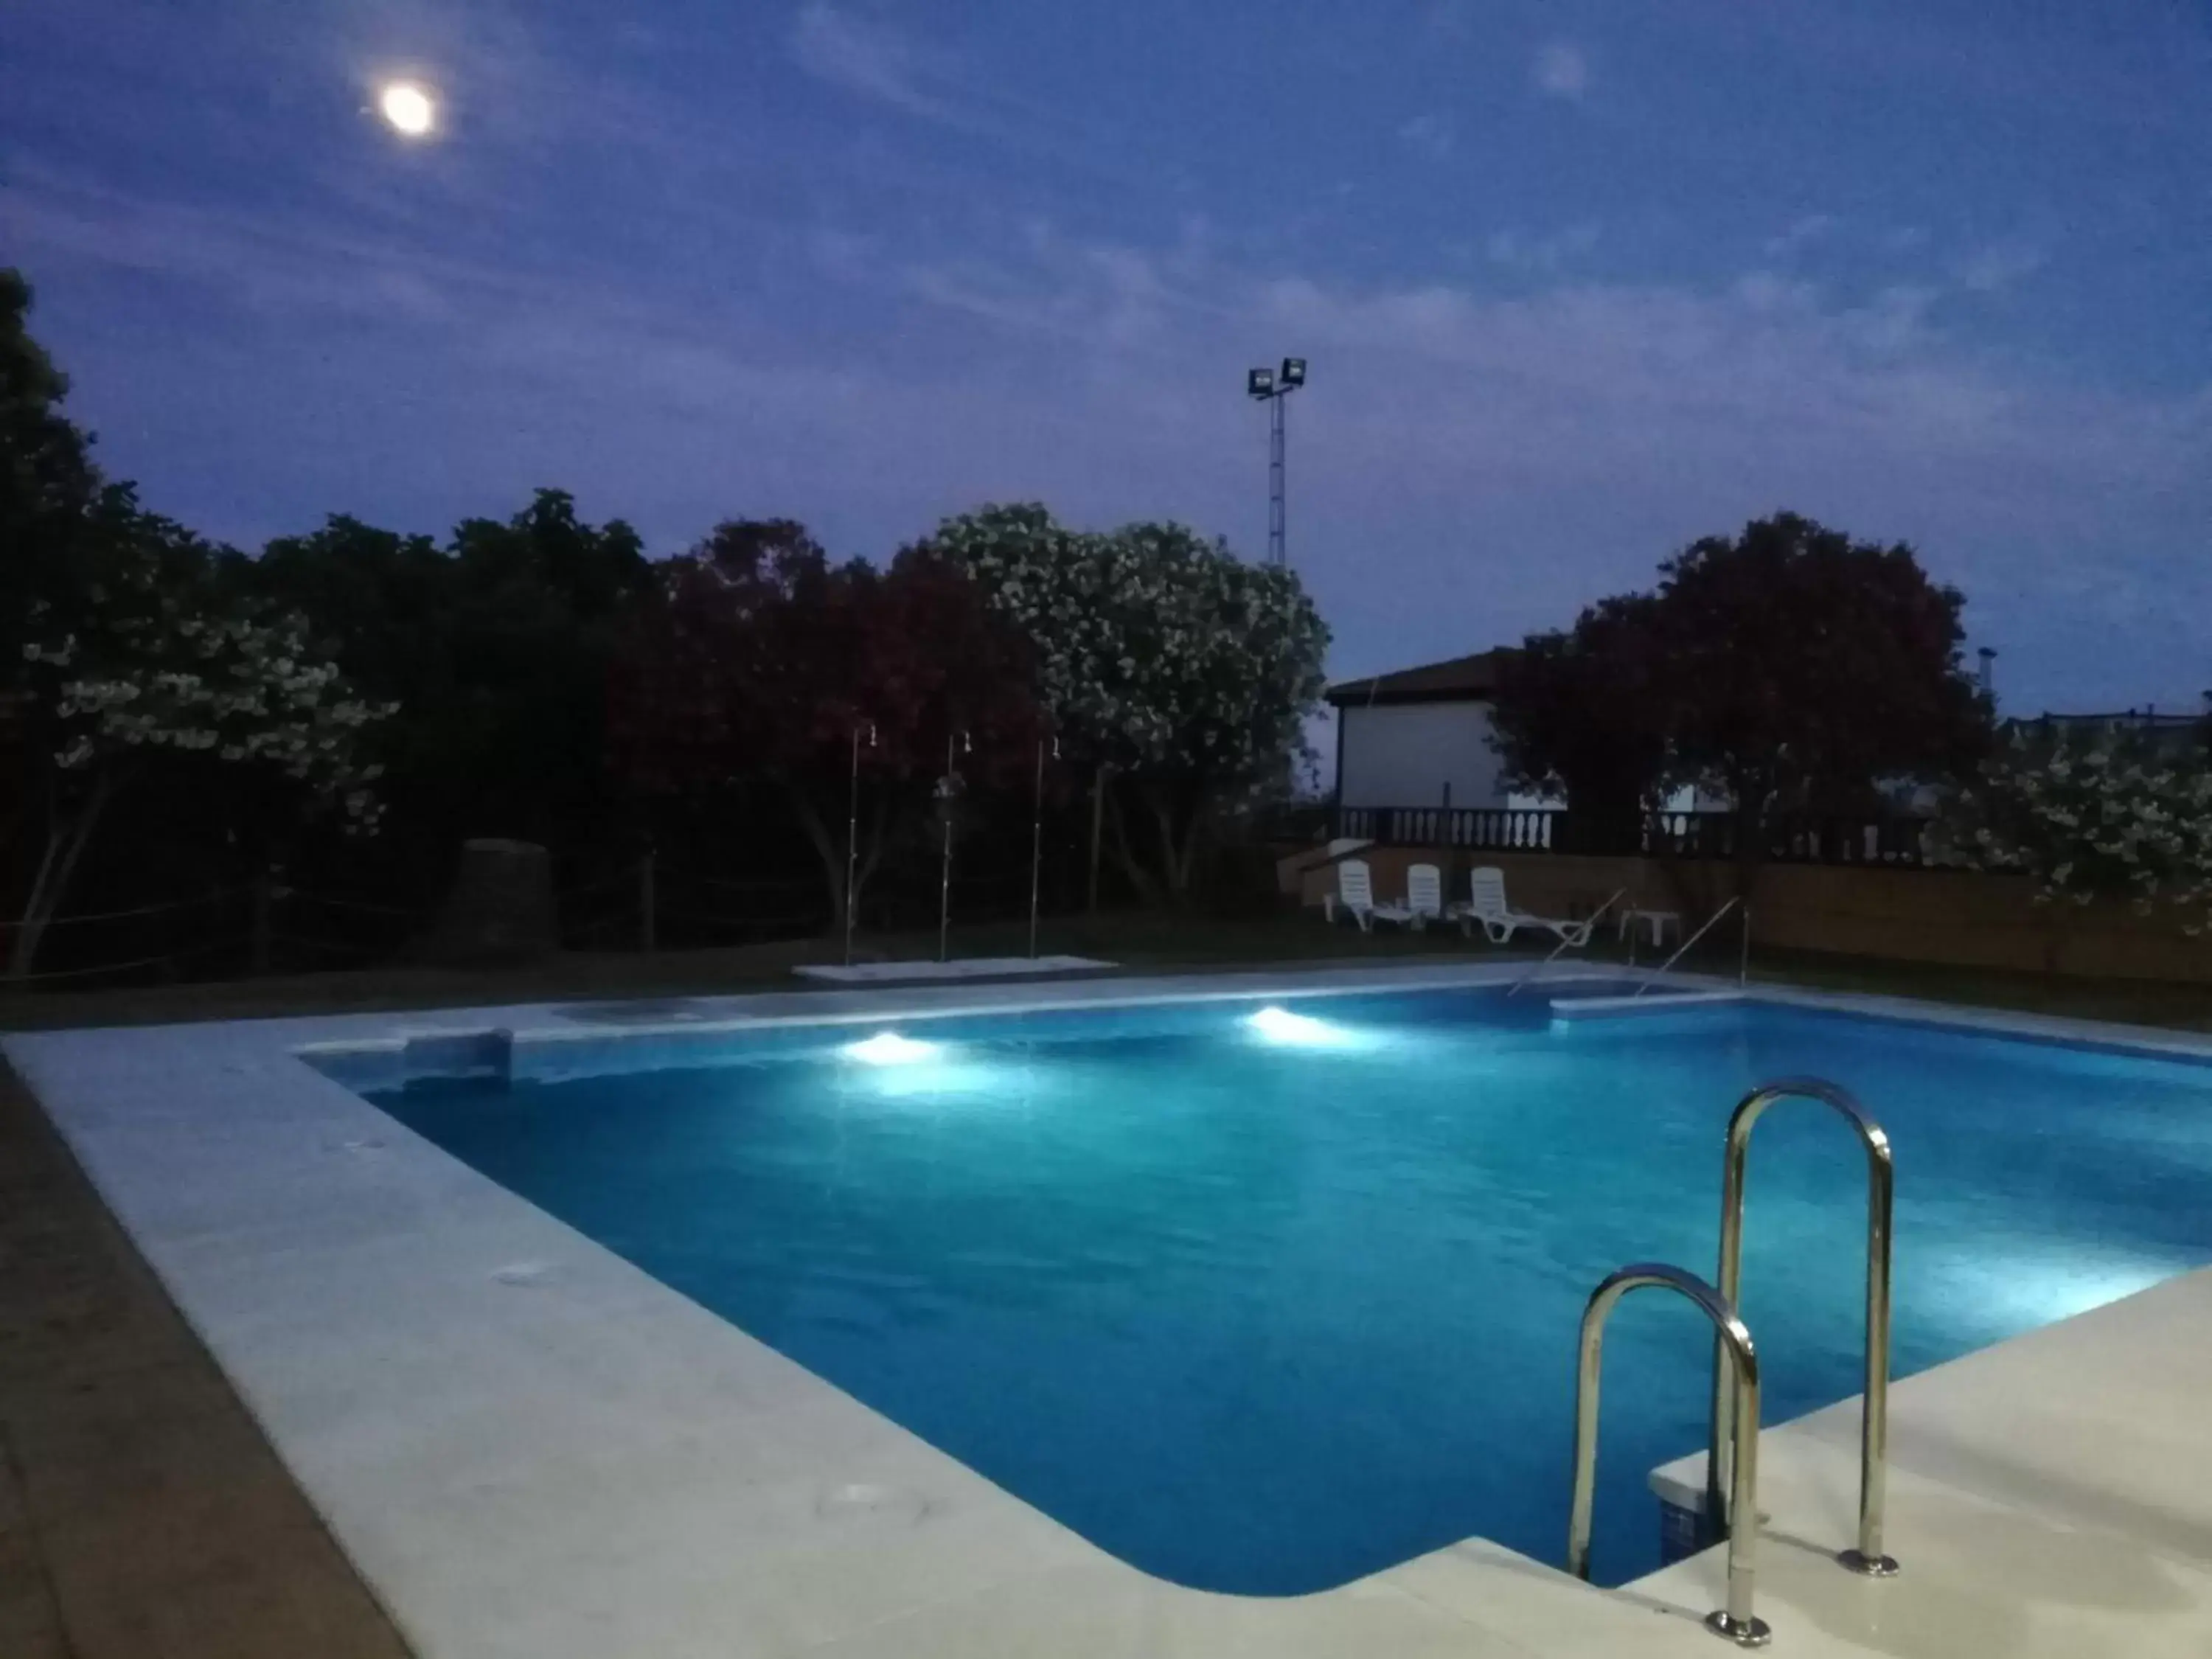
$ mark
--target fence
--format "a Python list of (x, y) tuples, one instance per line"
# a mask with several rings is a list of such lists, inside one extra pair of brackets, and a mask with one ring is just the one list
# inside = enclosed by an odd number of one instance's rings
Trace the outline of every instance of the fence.
[[(7, 975), (5, 958), (30, 918), (0, 919), (0, 990), (68, 989), (353, 969), (414, 959), (440, 921), (440, 903), (307, 888), (273, 873), (153, 902), (72, 913), (46, 919), (31, 972)], [(556, 934), (564, 950), (608, 952), (725, 948), (821, 935), (831, 926), (832, 906), (819, 875), (721, 874), (648, 853), (591, 871), (569, 871), (553, 892)], [(950, 904), (955, 924), (1006, 923), (1027, 917), (1033, 876), (1026, 859), (1017, 869), (1000, 865), (979, 870), (954, 866)], [(938, 923), (939, 872), (933, 868), (903, 882), (880, 873), (863, 891), (857, 922), (863, 934), (927, 930)], [(1062, 916), (1083, 904), (1082, 872), (1066, 849), (1048, 843), (1039, 884), (1043, 915)]]
[(1389, 845), (1451, 847), (1469, 849), (1547, 850), (1554, 846), (1554, 830), (1568, 814), (1556, 810), (1372, 806), (1338, 808), (1335, 834), (1340, 837), (1365, 839)]
[[(1735, 813), (1725, 811), (1662, 812), (1624, 823), (1589, 818), (1565, 809), (1447, 808), (1441, 806), (1342, 806), (1335, 813), (1334, 833), (1340, 838), (1368, 840), (1380, 845), (1485, 851), (1729, 860), (1738, 857), (1741, 823)], [(1783, 813), (1760, 825), (1765, 861), (1917, 868), (1928, 864), (1925, 838), (1929, 819), (1909, 815), (1863, 817)]]

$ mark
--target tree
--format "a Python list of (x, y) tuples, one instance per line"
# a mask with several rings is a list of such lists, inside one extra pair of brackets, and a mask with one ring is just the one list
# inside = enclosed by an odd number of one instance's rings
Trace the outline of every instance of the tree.
[(1949, 799), (1930, 833), (1933, 855), (1940, 861), (2026, 875), (2034, 880), (2039, 902), (2071, 908), (2104, 899), (2126, 902), (2140, 915), (2166, 906), (2180, 913), (2188, 933), (2201, 933), (2212, 921), (2212, 769), (2201, 748), (2176, 754), (2137, 734), (2107, 732), (2086, 741), (2063, 732), (2049, 738), (2020, 729), (1968, 787)]
[(618, 520), (597, 527), (580, 519), (569, 495), (545, 489), (511, 519), (464, 520), (443, 550), (426, 536), (405, 536), (337, 515), (313, 534), (271, 542), (261, 558), (234, 574), (247, 589), (306, 615), (365, 696), (399, 704), (399, 714), (373, 734), (377, 759), (388, 768), (388, 798), (425, 863), (440, 863), (465, 836), (506, 835), (559, 843), (617, 816), (622, 807), (606, 767), (605, 689), (623, 615), (651, 577), (637, 534)]
[(0, 267), (0, 696), (20, 683), (30, 608), (41, 599), (51, 602), (69, 586), (100, 490), (100, 477), (89, 458), (90, 439), (59, 412), (69, 383), (27, 329), (33, 292), (19, 271)]
[(1692, 784), (1723, 790), (1734, 806), (1739, 859), (1756, 863), (1775, 811), (1856, 810), (1872, 802), (1880, 781), (1901, 777), (1955, 777), (1972, 769), (1989, 744), (1990, 710), (1960, 664), (1962, 595), (1929, 580), (1909, 546), (1867, 544), (1787, 514), (1749, 524), (1737, 538), (1705, 538), (1663, 563), (1656, 592), (1609, 599), (1585, 612), (1571, 635), (1534, 635), (1502, 690), (1497, 713), (1500, 746), (1518, 776), (1565, 782), (1574, 810), (1577, 777), (1609, 817), (1658, 787)]
[(1122, 815), (1121, 790), (1112, 793), (1117, 856), (1140, 891), (1178, 898), (1189, 891), (1200, 846), (1224, 816), (1270, 788), (1286, 787), (1291, 768), (1304, 751), (1304, 725), (1320, 697), (1328, 632), (1293, 573), (1246, 562), (1179, 524), (1142, 522), (1103, 536), (1060, 526), (1041, 505), (994, 506), (943, 521), (925, 545), (968, 574), (1030, 641), (1036, 655), (1040, 697), (1072, 757), (1122, 781), (1152, 823), (1142, 840)]
[(647, 793), (693, 795), (763, 784), (779, 794), (817, 857), (834, 925), (845, 920), (846, 839), (857, 732), (874, 734), (857, 750), (866, 798), (854, 886), (857, 896), (892, 846), (925, 823), (951, 733), (966, 733), (970, 747), (957, 761), (963, 775), (992, 781), (1019, 770), (1042, 731), (1025, 641), (985, 607), (981, 593), (958, 570), (921, 549), (902, 552), (885, 571), (859, 560), (835, 565), (801, 525), (779, 520), (726, 522), (690, 554), (665, 562), (626, 634), (612, 678), (612, 736), (622, 771)]
[(26, 657), (33, 607), (65, 601), (79, 580), (101, 482), (90, 459), (90, 438), (59, 412), (69, 383), (27, 328), (33, 292), (19, 271), (0, 267), (0, 853), (9, 852), (40, 775), (25, 686)]
[(1669, 763), (1668, 735), (1659, 692), (1662, 668), (1650, 597), (1631, 596), (1604, 599), (1583, 611), (1571, 631), (1534, 635), (1504, 658), (1493, 711), (1493, 746), (1504, 758), (1509, 780), (1522, 788), (1565, 795), (1570, 812), (1561, 844), (1608, 851), (1637, 845), (1638, 827), (1655, 803)]
[(43, 767), (46, 832), (9, 963), (11, 977), (26, 975), (93, 836), (118, 798), (133, 788), (185, 789), (211, 770), (240, 798), (246, 818), (265, 832), (289, 811), (329, 807), (357, 830), (373, 830), (379, 808), (371, 787), (379, 769), (359, 757), (360, 733), (390, 710), (362, 701), (311, 642), (307, 620), (226, 596), (215, 579), (212, 552), (173, 523), (139, 512), (127, 490), (112, 489), (98, 510), (100, 558), (76, 604), (34, 600), (23, 649)]
[(1863, 543), (1791, 514), (1751, 522), (1737, 538), (1704, 538), (1665, 564), (1652, 616), (1662, 661), (1672, 769), (1680, 781), (1718, 781), (1735, 806), (1740, 857), (1756, 857), (1767, 815), (1778, 807), (1826, 811), (1859, 807), (1885, 777), (1962, 775), (1987, 751), (1990, 710), (1960, 662), (1962, 594), (1929, 580), (1909, 545)]

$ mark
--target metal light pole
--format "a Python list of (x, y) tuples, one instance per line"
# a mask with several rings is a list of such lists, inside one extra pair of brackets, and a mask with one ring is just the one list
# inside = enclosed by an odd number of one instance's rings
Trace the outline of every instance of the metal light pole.
[(1059, 759), (1059, 744), (1056, 737), (1050, 739), (1040, 738), (1037, 742), (1033, 811), (1032, 876), (1030, 912), (1029, 956), (1033, 960), (1037, 955), (1041, 891), (1042, 814), (1042, 789), (1048, 742), (1050, 758)]
[(848, 840), (845, 887), (843, 963), (851, 965), (856, 904), (857, 834), (859, 761), (864, 732), (867, 747), (873, 749), (878, 739), (874, 722), (860, 722), (853, 727), (851, 734), (851, 763), (848, 812)]
[(955, 769), (956, 744), (959, 753), (973, 752), (968, 732), (957, 729), (948, 734), (946, 769), (937, 787), (943, 826), (940, 907), (940, 938), (939, 962), (948, 960), (949, 939), (950, 888), (952, 857), (954, 810), (961, 782)]
[(1247, 395), (1271, 404), (1269, 483), (1270, 491), (1267, 562), (1278, 568), (1286, 566), (1285, 445), (1285, 398), (1306, 382), (1307, 363), (1304, 358), (1285, 358), (1279, 371), (1261, 368), (1248, 371)]

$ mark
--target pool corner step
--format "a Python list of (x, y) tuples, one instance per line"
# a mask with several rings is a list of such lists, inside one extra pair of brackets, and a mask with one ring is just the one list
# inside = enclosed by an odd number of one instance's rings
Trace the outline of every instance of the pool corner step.
[(1674, 1012), (1686, 1008), (1741, 1004), (1747, 1000), (1743, 992), (1732, 990), (1685, 991), (1659, 990), (1644, 994), (1576, 997), (1554, 996), (1548, 1000), (1553, 1019), (1567, 1020)]

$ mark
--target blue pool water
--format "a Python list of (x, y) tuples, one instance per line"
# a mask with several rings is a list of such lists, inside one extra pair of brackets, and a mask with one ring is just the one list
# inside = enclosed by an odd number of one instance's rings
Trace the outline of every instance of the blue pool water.
[[(420, 1083), (374, 1097), (430, 1139), (1125, 1559), (1164, 1578), (1210, 1589), (1273, 1595), (1321, 1589), (1476, 1534), (1556, 1563), (1563, 1556), (1577, 1320), (1596, 1279), (1629, 1261), (1663, 1259), (1711, 1273), (1722, 1132), (1731, 1104), (1755, 1080), (1809, 1071), (1854, 1088), (1894, 1138), (1898, 1166), (1896, 1370), (1905, 1375), (2212, 1261), (2212, 1067), (1886, 1021), (1753, 1006), (1553, 1024), (1540, 1000), (1463, 992), (1297, 999), (1326, 1030), (1255, 1030), (1245, 1003), (903, 1023), (931, 1050), (871, 1064), (838, 1052), (872, 1028), (817, 1029), (717, 1048), (708, 1065), (551, 1082)], [(1769, 1114), (1752, 1156), (1744, 1310), (1764, 1355), (1770, 1424), (1857, 1392), (1863, 1282), (1863, 1160), (1844, 1124), (1802, 1103)], [(1701, 1443), (1709, 1364), (1708, 1334), (1686, 1304), (1645, 1295), (1622, 1305), (1607, 1342), (1596, 1567), (1614, 1582), (1657, 1565), (1657, 1516), (1647, 1471)]]

